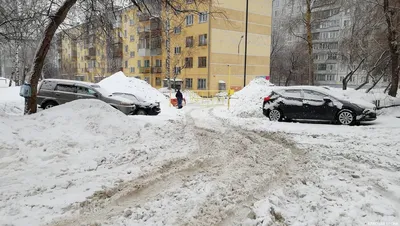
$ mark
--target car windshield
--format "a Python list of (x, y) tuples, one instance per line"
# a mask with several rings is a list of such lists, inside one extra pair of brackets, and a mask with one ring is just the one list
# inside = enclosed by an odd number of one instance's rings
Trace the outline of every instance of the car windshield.
[(112, 96), (112, 94), (98, 85), (91, 85), (91, 87), (101, 94), (101, 95), (106, 96)]
[(116, 96), (120, 96), (131, 100), (142, 102), (142, 100), (138, 97), (132, 94), (124, 93), (113, 93), (112, 95)]

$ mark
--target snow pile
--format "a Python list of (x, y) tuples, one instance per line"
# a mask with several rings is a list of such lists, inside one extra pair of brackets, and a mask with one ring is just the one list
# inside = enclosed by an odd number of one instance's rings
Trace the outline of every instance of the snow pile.
[(380, 105), (381, 107), (394, 105), (400, 105), (400, 97), (395, 98), (390, 96), (386, 93), (385, 94), (383, 89), (380, 89), (372, 90), (368, 93), (366, 93), (365, 90), (357, 90), (349, 88), (350, 89), (344, 90), (343, 90), (339, 88), (329, 88), (333, 91), (335, 92), (342, 93), (341, 94), (353, 99), (360, 99), (366, 101), (370, 103), (375, 103), (376, 101), (380, 101)]
[(272, 84), (267, 80), (260, 78), (258, 78), (253, 80), (244, 88), (240, 91), (236, 92), (232, 97), (231, 104), (231, 111), (234, 116), (242, 117), (246, 118), (251, 117), (263, 117), (262, 111), (262, 107), (263, 99), (271, 93), (274, 88)]
[(122, 72), (118, 72), (104, 79), (98, 83), (101, 87), (107, 90), (112, 93), (115, 92), (120, 92), (133, 94), (149, 102), (153, 102), (168, 103), (165, 96), (160, 92), (145, 81), (135, 78), (128, 77)]
[[(0, 117), (0, 217), (0, 225), (42, 225), (57, 217), (67, 214), (70, 209), (69, 205), (85, 201), (87, 197), (106, 187), (113, 187), (117, 181), (127, 180), (154, 165), (163, 158), (173, 156), (171, 152), (184, 150), (173, 149), (160, 152), (160, 147), (166, 147), (168, 142), (177, 143), (173, 140), (174, 132), (166, 132), (161, 125), (155, 125), (157, 129), (153, 128), (151, 121), (144, 118), (129, 117), (100, 100), (78, 100), (46, 110), (30, 116), (12, 116), (6, 115)], [(171, 122), (163, 123), (168, 129), (177, 123)], [(171, 128), (178, 133), (179, 129)]]
[(6, 87), (4, 88), (0, 88), (0, 118), (2, 114), (11, 115), (22, 115), (24, 110), (24, 100), (25, 99), (20, 96), (19, 95), (20, 87)]
[[(9, 84), (10, 80), (6, 78), (2, 77), (0, 77), (0, 88), (10, 87), (9, 86)], [(15, 86), (15, 82), (13, 80), (11, 86)]]

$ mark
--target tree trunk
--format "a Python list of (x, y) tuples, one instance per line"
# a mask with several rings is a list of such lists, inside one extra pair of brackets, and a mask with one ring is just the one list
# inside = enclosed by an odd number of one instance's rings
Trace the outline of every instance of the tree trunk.
[(292, 75), (292, 71), (290, 70), (288, 77), (287, 77), (285, 82), (285, 86), (289, 86), (290, 84), (290, 80)]
[(398, 51), (399, 45), (398, 47), (397, 38), (397, 32), (396, 28), (397, 24), (395, 23), (399, 20), (395, 20), (400, 16), (400, 13), (394, 12), (398, 10), (397, 9), (391, 8), (390, 9), (389, 0), (384, 0), (384, 12), (388, 29), (388, 34), (387, 36), (391, 59), (391, 72), (392, 76), (391, 81), (391, 86), (388, 94), (391, 96), (396, 97), (398, 89), (399, 81), (399, 57), (400, 55)]
[(32, 92), (32, 96), (26, 101), (25, 114), (31, 114), (37, 112), (37, 104), (36, 100), (37, 96), (37, 87), (40, 76), (43, 68), (43, 64), (51, 44), (53, 38), (56, 31), (61, 23), (65, 20), (66, 16), (71, 8), (78, 0), (65, 0), (64, 2), (57, 11), (54, 16), (51, 17), (46, 27), (43, 37), (39, 46), (36, 51), (34, 61), (31, 67), (29, 74), (29, 79), (31, 87)]
[(305, 19), (307, 34), (308, 55), (308, 64), (309, 62), (308, 68), (309, 72), (308, 77), (308, 84), (310, 85), (314, 85), (314, 67), (313, 48), (312, 33), (311, 18), (312, 14), (311, 9), (311, 0), (307, 0), (307, 10), (305, 15)]
[(350, 81), (352, 77), (358, 70), (361, 66), (365, 60), (365, 57), (358, 65), (355, 69), (350, 71), (345, 77), (342, 82), (343, 84), (343, 90), (347, 90), (347, 86), (349, 81)]
[(369, 93), (381, 80), (385, 75), (385, 72), (382, 72), (381, 76), (375, 81), (371, 87), (366, 90), (366, 93)]
[(385, 87), (384, 93), (388, 93), (387, 92), (391, 86), (391, 81), (386, 88)]
[(366, 80), (360, 85), (356, 88), (355, 89), (355, 90), (359, 90), (365, 86), (365, 85), (369, 83), (369, 75), (367, 75)]

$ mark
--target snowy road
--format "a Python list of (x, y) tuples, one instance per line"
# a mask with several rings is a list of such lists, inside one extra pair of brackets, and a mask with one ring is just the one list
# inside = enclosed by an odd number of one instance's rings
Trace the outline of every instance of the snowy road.
[(123, 183), (119, 187), (107, 192), (112, 193), (110, 200), (95, 199), (86, 203), (77, 209), (80, 213), (71, 218), (60, 220), (50, 225), (76, 225), (100, 223), (104, 225), (229, 225), (236, 224), (245, 219), (251, 210), (250, 206), (264, 194), (287, 180), (289, 175), (301, 169), (297, 166), (304, 161), (304, 153), (289, 143), (279, 144), (267, 134), (252, 132), (241, 129), (233, 128), (210, 114), (211, 110), (206, 109), (186, 108), (187, 113), (181, 128), (182, 136), (180, 140), (182, 147), (188, 146), (197, 148), (184, 157), (167, 162), (160, 168), (156, 168), (140, 178)]

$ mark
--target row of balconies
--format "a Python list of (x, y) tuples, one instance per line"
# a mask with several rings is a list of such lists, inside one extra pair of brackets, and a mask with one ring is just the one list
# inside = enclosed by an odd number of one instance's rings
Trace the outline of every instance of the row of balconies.
[(157, 74), (162, 72), (162, 67), (156, 66), (154, 67), (139, 67), (139, 73), (142, 74), (147, 74), (151, 73), (153, 74)]

